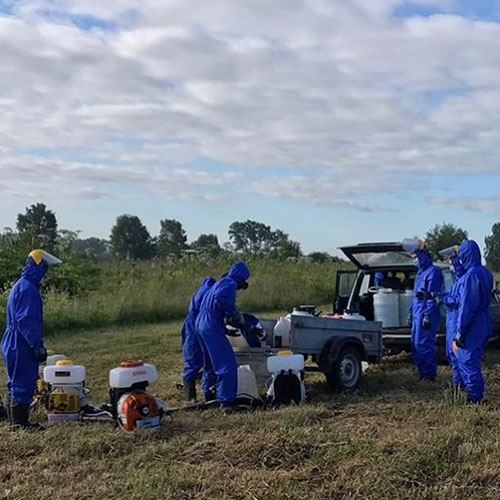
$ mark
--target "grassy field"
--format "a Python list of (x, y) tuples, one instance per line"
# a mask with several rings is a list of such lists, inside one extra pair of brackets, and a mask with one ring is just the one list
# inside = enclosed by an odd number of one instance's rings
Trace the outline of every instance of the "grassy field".
[[(448, 388), (450, 375), (448, 367), (441, 367), (437, 383), (417, 383), (413, 369), (405, 363), (389, 362), (369, 369), (362, 388), (354, 395), (335, 395), (330, 393), (321, 375), (309, 375), (307, 381), (310, 402), (301, 406), (226, 416), (217, 410), (200, 413), (178, 413), (157, 432), (126, 433), (107, 424), (59, 425), (39, 434), (10, 433), (0, 425), (0, 499), (32, 500), (61, 498), (84, 499), (134, 499), (147, 500), (170, 499), (312, 499), (496, 499), (500, 498), (500, 373), (496, 364), (500, 357), (493, 351), (487, 358), (488, 404), (481, 406), (468, 406)], [(88, 382), (95, 404), (107, 400), (107, 371), (125, 358), (138, 357), (158, 365), (162, 378), (152, 389), (172, 406), (180, 405), (183, 395), (175, 388), (180, 378), (179, 321), (152, 325), (95, 330), (50, 337), (48, 346), (88, 366)]]
[[(226, 260), (205, 261), (188, 259), (174, 262), (152, 262), (134, 263), (114, 262), (104, 265), (99, 274), (74, 296), (44, 288), (43, 292), (45, 301), (44, 316), (46, 333), (50, 334), (62, 331), (156, 322), (180, 319), (184, 316), (191, 296), (201, 283), (204, 276), (218, 277), (229, 268), (231, 262)], [(347, 264), (332, 263), (317, 264), (305, 261), (295, 262), (289, 261), (281, 262), (263, 259), (255, 259), (248, 262), (251, 271), (250, 288), (239, 296), (240, 306), (245, 310), (269, 311), (278, 309), (283, 310), (304, 303), (323, 304), (332, 302), (337, 269), (345, 268)], [(0, 330), (3, 330), (5, 304), (9, 289), (0, 295)]]

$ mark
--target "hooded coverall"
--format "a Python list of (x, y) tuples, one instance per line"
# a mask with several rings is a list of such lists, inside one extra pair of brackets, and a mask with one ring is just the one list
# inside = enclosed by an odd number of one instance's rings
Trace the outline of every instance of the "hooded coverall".
[[(203, 298), (210, 288), (214, 285), (215, 281), (212, 277), (206, 277), (201, 286), (194, 295), (191, 300), (189, 305), (188, 314), (183, 324), (181, 334), (184, 363), (183, 378), (186, 381), (194, 382), (197, 378), (204, 365), (203, 360), (203, 350), (195, 330), (196, 326), (196, 319), (198, 315)], [(202, 388), (205, 397), (209, 397), (212, 388), (215, 383), (215, 375), (212, 370), (203, 369)]]
[(417, 368), (421, 379), (435, 379), (437, 375), (436, 348), (436, 335), (439, 324), (440, 314), (440, 310), (434, 299), (420, 300), (416, 297), (416, 292), (423, 290), (429, 294), (437, 294), (442, 291), (443, 283), (443, 279), (441, 271), (433, 264), (430, 255), (426, 249), (420, 249), (416, 251), (418, 260), (419, 268), (415, 281), (415, 292), (410, 311), (412, 319), (412, 353), (413, 361)]
[(204, 296), (196, 322), (196, 332), (199, 337), (202, 346), (204, 358), (204, 370), (214, 369), (217, 379), (216, 386), (217, 398), (222, 403), (231, 403), (235, 401), (237, 394), (237, 363), (232, 346), (225, 333), (224, 317), (235, 318), (241, 316), (236, 307), (236, 291), (250, 276), (249, 270), (244, 262), (238, 262), (232, 266), (227, 276), (216, 282)]
[(459, 254), (460, 260), (465, 270), (465, 275), (460, 279), (459, 300), (456, 328), (458, 336), (462, 337), (464, 344), (458, 351), (458, 368), (470, 401), (479, 402), (484, 396), (485, 382), (481, 370), (481, 363), (491, 332), (492, 327), (490, 306), (493, 295), (494, 280), (491, 272), (481, 264), (481, 256), (479, 247), (475, 241), (467, 240), (460, 245)]
[(7, 325), (2, 341), (2, 352), (8, 372), (8, 389), (11, 402), (18, 405), (30, 405), (33, 399), (36, 388), (39, 364), (35, 357), (35, 351), (43, 347), (43, 307), (41, 295), (39, 291), (40, 284), (48, 269), (47, 264), (38, 265), (29, 257), (23, 270), (21, 277), (14, 285), (8, 298), (7, 307)]

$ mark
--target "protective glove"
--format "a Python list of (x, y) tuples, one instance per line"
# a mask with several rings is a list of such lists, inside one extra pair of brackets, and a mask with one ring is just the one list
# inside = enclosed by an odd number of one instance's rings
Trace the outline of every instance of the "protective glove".
[(413, 323), (413, 318), (412, 314), (409, 314), (407, 318), (407, 325), (411, 327)]
[(433, 294), (423, 289), (416, 292), (415, 295), (417, 299), (422, 301), (425, 300), (429, 300), (433, 298)]
[(423, 328), (427, 329), (430, 328), (431, 324), (431, 321), (429, 317), (428, 316), (424, 316), (422, 323)]
[(36, 361), (39, 363), (44, 363), (47, 359), (47, 351), (45, 347), (41, 345), (41, 347), (34, 349), (34, 353)]
[(464, 348), (465, 346), (465, 339), (464, 335), (460, 332), (457, 332), (454, 341), (459, 348)]

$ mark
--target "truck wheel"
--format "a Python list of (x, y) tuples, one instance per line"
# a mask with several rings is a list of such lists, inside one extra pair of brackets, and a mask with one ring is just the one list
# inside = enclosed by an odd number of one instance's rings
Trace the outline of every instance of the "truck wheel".
[(335, 390), (341, 392), (353, 392), (359, 385), (363, 376), (360, 353), (355, 348), (346, 346), (340, 352), (337, 358), (331, 365), (331, 370), (325, 373), (328, 384)]

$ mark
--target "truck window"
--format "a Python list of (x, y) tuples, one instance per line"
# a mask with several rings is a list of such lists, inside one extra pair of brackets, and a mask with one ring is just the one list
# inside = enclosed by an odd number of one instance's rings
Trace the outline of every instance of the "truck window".
[(370, 274), (365, 274), (362, 281), (359, 293), (359, 295), (363, 295), (367, 293), (370, 286)]

